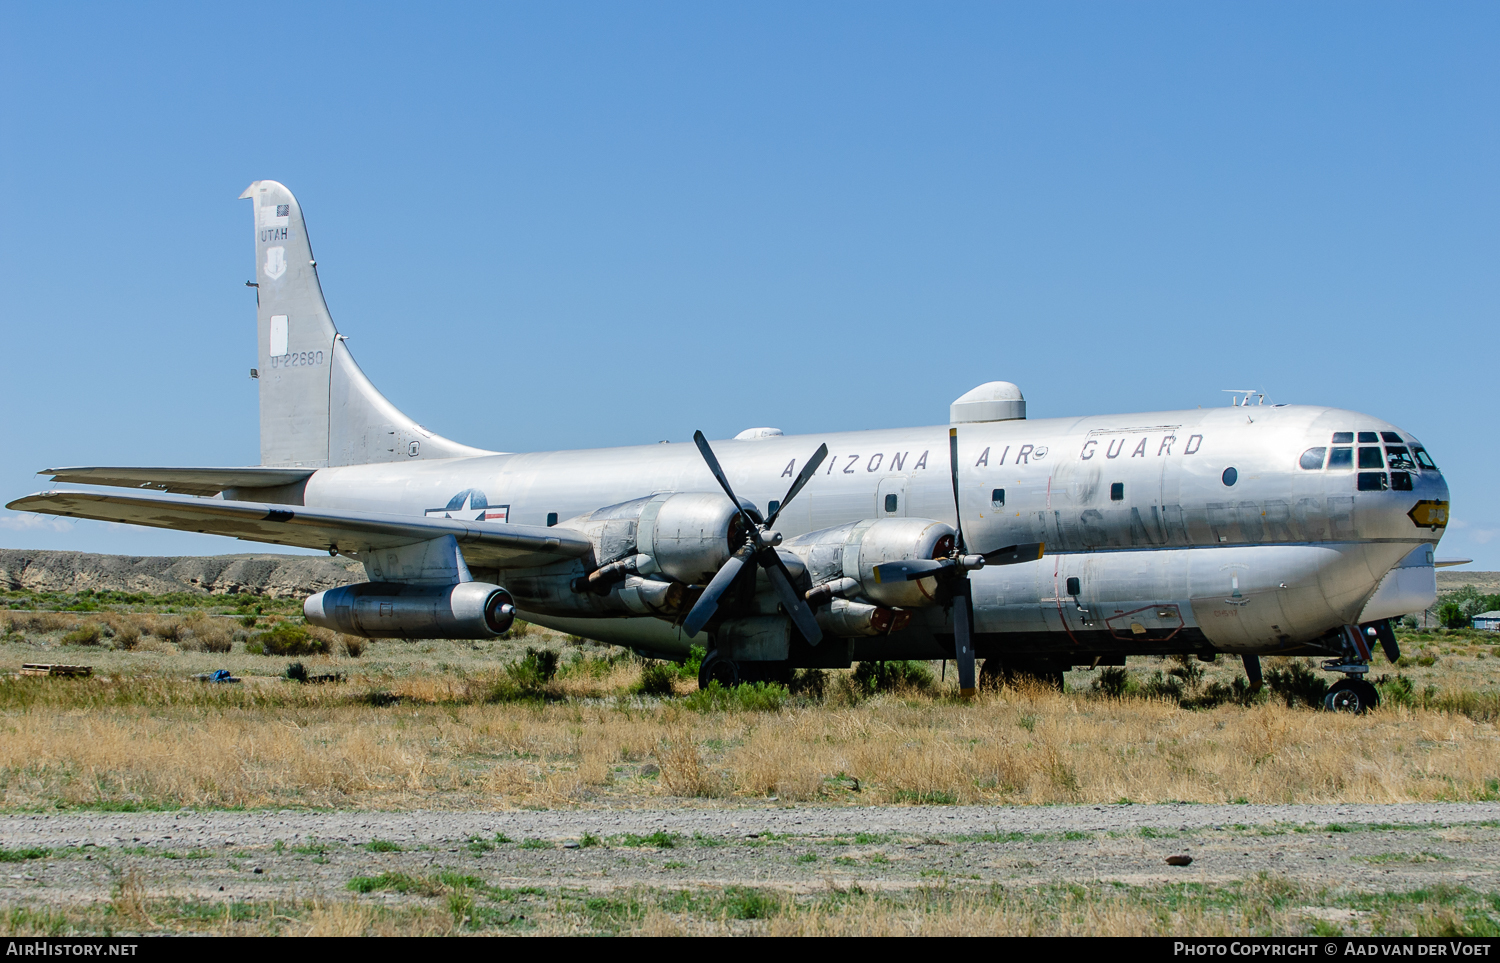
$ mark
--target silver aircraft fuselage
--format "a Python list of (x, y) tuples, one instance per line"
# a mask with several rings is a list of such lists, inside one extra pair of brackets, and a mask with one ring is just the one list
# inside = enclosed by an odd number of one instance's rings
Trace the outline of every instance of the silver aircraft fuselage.
[[(1335, 628), (1420, 611), (1436, 598), (1432, 551), (1447, 522), (1448, 487), (1410, 433), (1357, 412), (1312, 406), (1239, 406), (1215, 409), (964, 424), (957, 426), (964, 533), (975, 552), (1028, 541), (1046, 543), (1042, 560), (972, 573), (979, 654), (1011, 652), (1065, 660), (1113, 653), (1225, 652), (1270, 654), (1332, 652), (1317, 641)], [(715, 491), (717, 486), (693, 445), (662, 445), (418, 460), (320, 469), (308, 479), (300, 501), (308, 507), (409, 515), (446, 515), (497, 525), (559, 525), (604, 506), (660, 492)], [(789, 537), (869, 518), (916, 517), (955, 522), (946, 426), (718, 441), (713, 445), (736, 491), (766, 511), (821, 442), (831, 455), (775, 527)], [(597, 616), (579, 602), (516, 598), (523, 617), (544, 625), (667, 657), (682, 657), (693, 642), (667, 619)], [(854, 658), (939, 658), (951, 651), (951, 610), (935, 607), (919, 611), (908, 630), (855, 642)], [(525, 582), (513, 573), (494, 574), (507, 587)], [(584, 573), (582, 562), (552, 566)]]

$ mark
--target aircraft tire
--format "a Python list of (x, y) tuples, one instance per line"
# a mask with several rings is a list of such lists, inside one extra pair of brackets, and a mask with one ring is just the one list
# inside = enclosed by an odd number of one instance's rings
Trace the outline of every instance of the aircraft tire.
[(1362, 714), (1377, 707), (1379, 703), (1379, 693), (1374, 685), (1362, 679), (1346, 679), (1332, 685), (1324, 699), (1324, 708), (1329, 711), (1338, 711)]
[(716, 650), (708, 653), (701, 664), (699, 672), (699, 689), (706, 689), (711, 682), (717, 681), (722, 688), (730, 688), (740, 683), (740, 673), (738, 664), (734, 661), (722, 658)]

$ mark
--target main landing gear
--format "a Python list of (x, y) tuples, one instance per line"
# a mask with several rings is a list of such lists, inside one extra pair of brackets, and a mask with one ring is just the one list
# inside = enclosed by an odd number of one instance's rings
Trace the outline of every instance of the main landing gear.
[(1341, 657), (1324, 663), (1323, 668), (1327, 671), (1342, 673), (1345, 678), (1331, 685), (1324, 699), (1324, 709), (1362, 714), (1379, 706), (1379, 690), (1364, 677), (1368, 674), (1371, 655), (1370, 642), (1378, 640), (1387, 658), (1393, 663), (1400, 657), (1399, 648), (1388, 619), (1363, 626), (1347, 625), (1343, 627), (1343, 650)]
[(739, 661), (723, 658), (717, 650), (711, 650), (704, 658), (699, 671), (699, 689), (706, 689), (711, 682), (718, 682), (721, 687), (727, 689), (742, 683), (769, 682), (785, 685), (792, 681), (792, 670), (788, 662)]

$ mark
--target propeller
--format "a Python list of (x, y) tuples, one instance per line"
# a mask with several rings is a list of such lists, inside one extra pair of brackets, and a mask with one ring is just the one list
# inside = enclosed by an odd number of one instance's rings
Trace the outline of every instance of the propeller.
[(745, 523), (747, 540), (720, 568), (684, 620), (683, 627), (690, 638), (697, 635), (716, 613), (720, 599), (749, 564), (757, 564), (763, 569), (786, 613), (810, 644), (816, 645), (821, 641), (822, 633), (810, 608), (792, 586), (789, 575), (775, 548), (782, 538), (771, 529), (777, 517), (808, 482), (829, 453), (826, 446), (821, 444), (796, 478), (777, 508), (761, 527), (757, 525), (741, 505), (702, 431), (696, 431), (693, 439), (713, 475), (739, 511)]
[(885, 563), (874, 567), (873, 576), (877, 582), (908, 581), (932, 577), (942, 579), (951, 593), (955, 634), (955, 660), (957, 664), (961, 693), (964, 698), (971, 698), (977, 693), (973, 632), (972, 586), (967, 573), (990, 564), (1013, 564), (1040, 559), (1044, 552), (1044, 543), (1025, 543), (1008, 546), (983, 554), (971, 555), (967, 553), (962, 527), (962, 511), (960, 497), (957, 428), (950, 428), (950, 466), (956, 513), (954, 548), (949, 556), (936, 559), (908, 559)]

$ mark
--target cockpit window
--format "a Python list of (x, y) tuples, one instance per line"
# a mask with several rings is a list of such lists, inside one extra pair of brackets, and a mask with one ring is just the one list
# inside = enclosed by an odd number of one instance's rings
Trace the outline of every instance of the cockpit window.
[(1383, 431), (1380, 434), (1383, 441), (1389, 443), (1400, 444), (1404, 441), (1397, 432)]
[(1364, 469), (1380, 469), (1385, 467), (1383, 461), (1380, 448), (1376, 447), (1360, 447), (1359, 452), (1359, 468)]
[(1322, 468), (1327, 450), (1327, 447), (1316, 447), (1309, 449), (1303, 453), (1299, 461), (1299, 467), (1304, 470), (1318, 470)]
[(1437, 470), (1436, 465), (1422, 446), (1412, 445), (1411, 450), (1418, 464), (1423, 468), (1429, 470)]
[(1353, 444), (1353, 432), (1334, 432), (1332, 438), (1332, 444)]
[(1398, 469), (1409, 470), (1416, 467), (1406, 447), (1386, 447), (1386, 454), (1389, 466), (1393, 470)]
[(1331, 449), (1327, 467), (1331, 470), (1338, 469), (1353, 469), (1353, 449), (1349, 447), (1335, 447)]
[(1358, 441), (1361, 443), (1377, 443), (1379, 439), (1376, 432), (1368, 431), (1363, 431), (1358, 433)]

